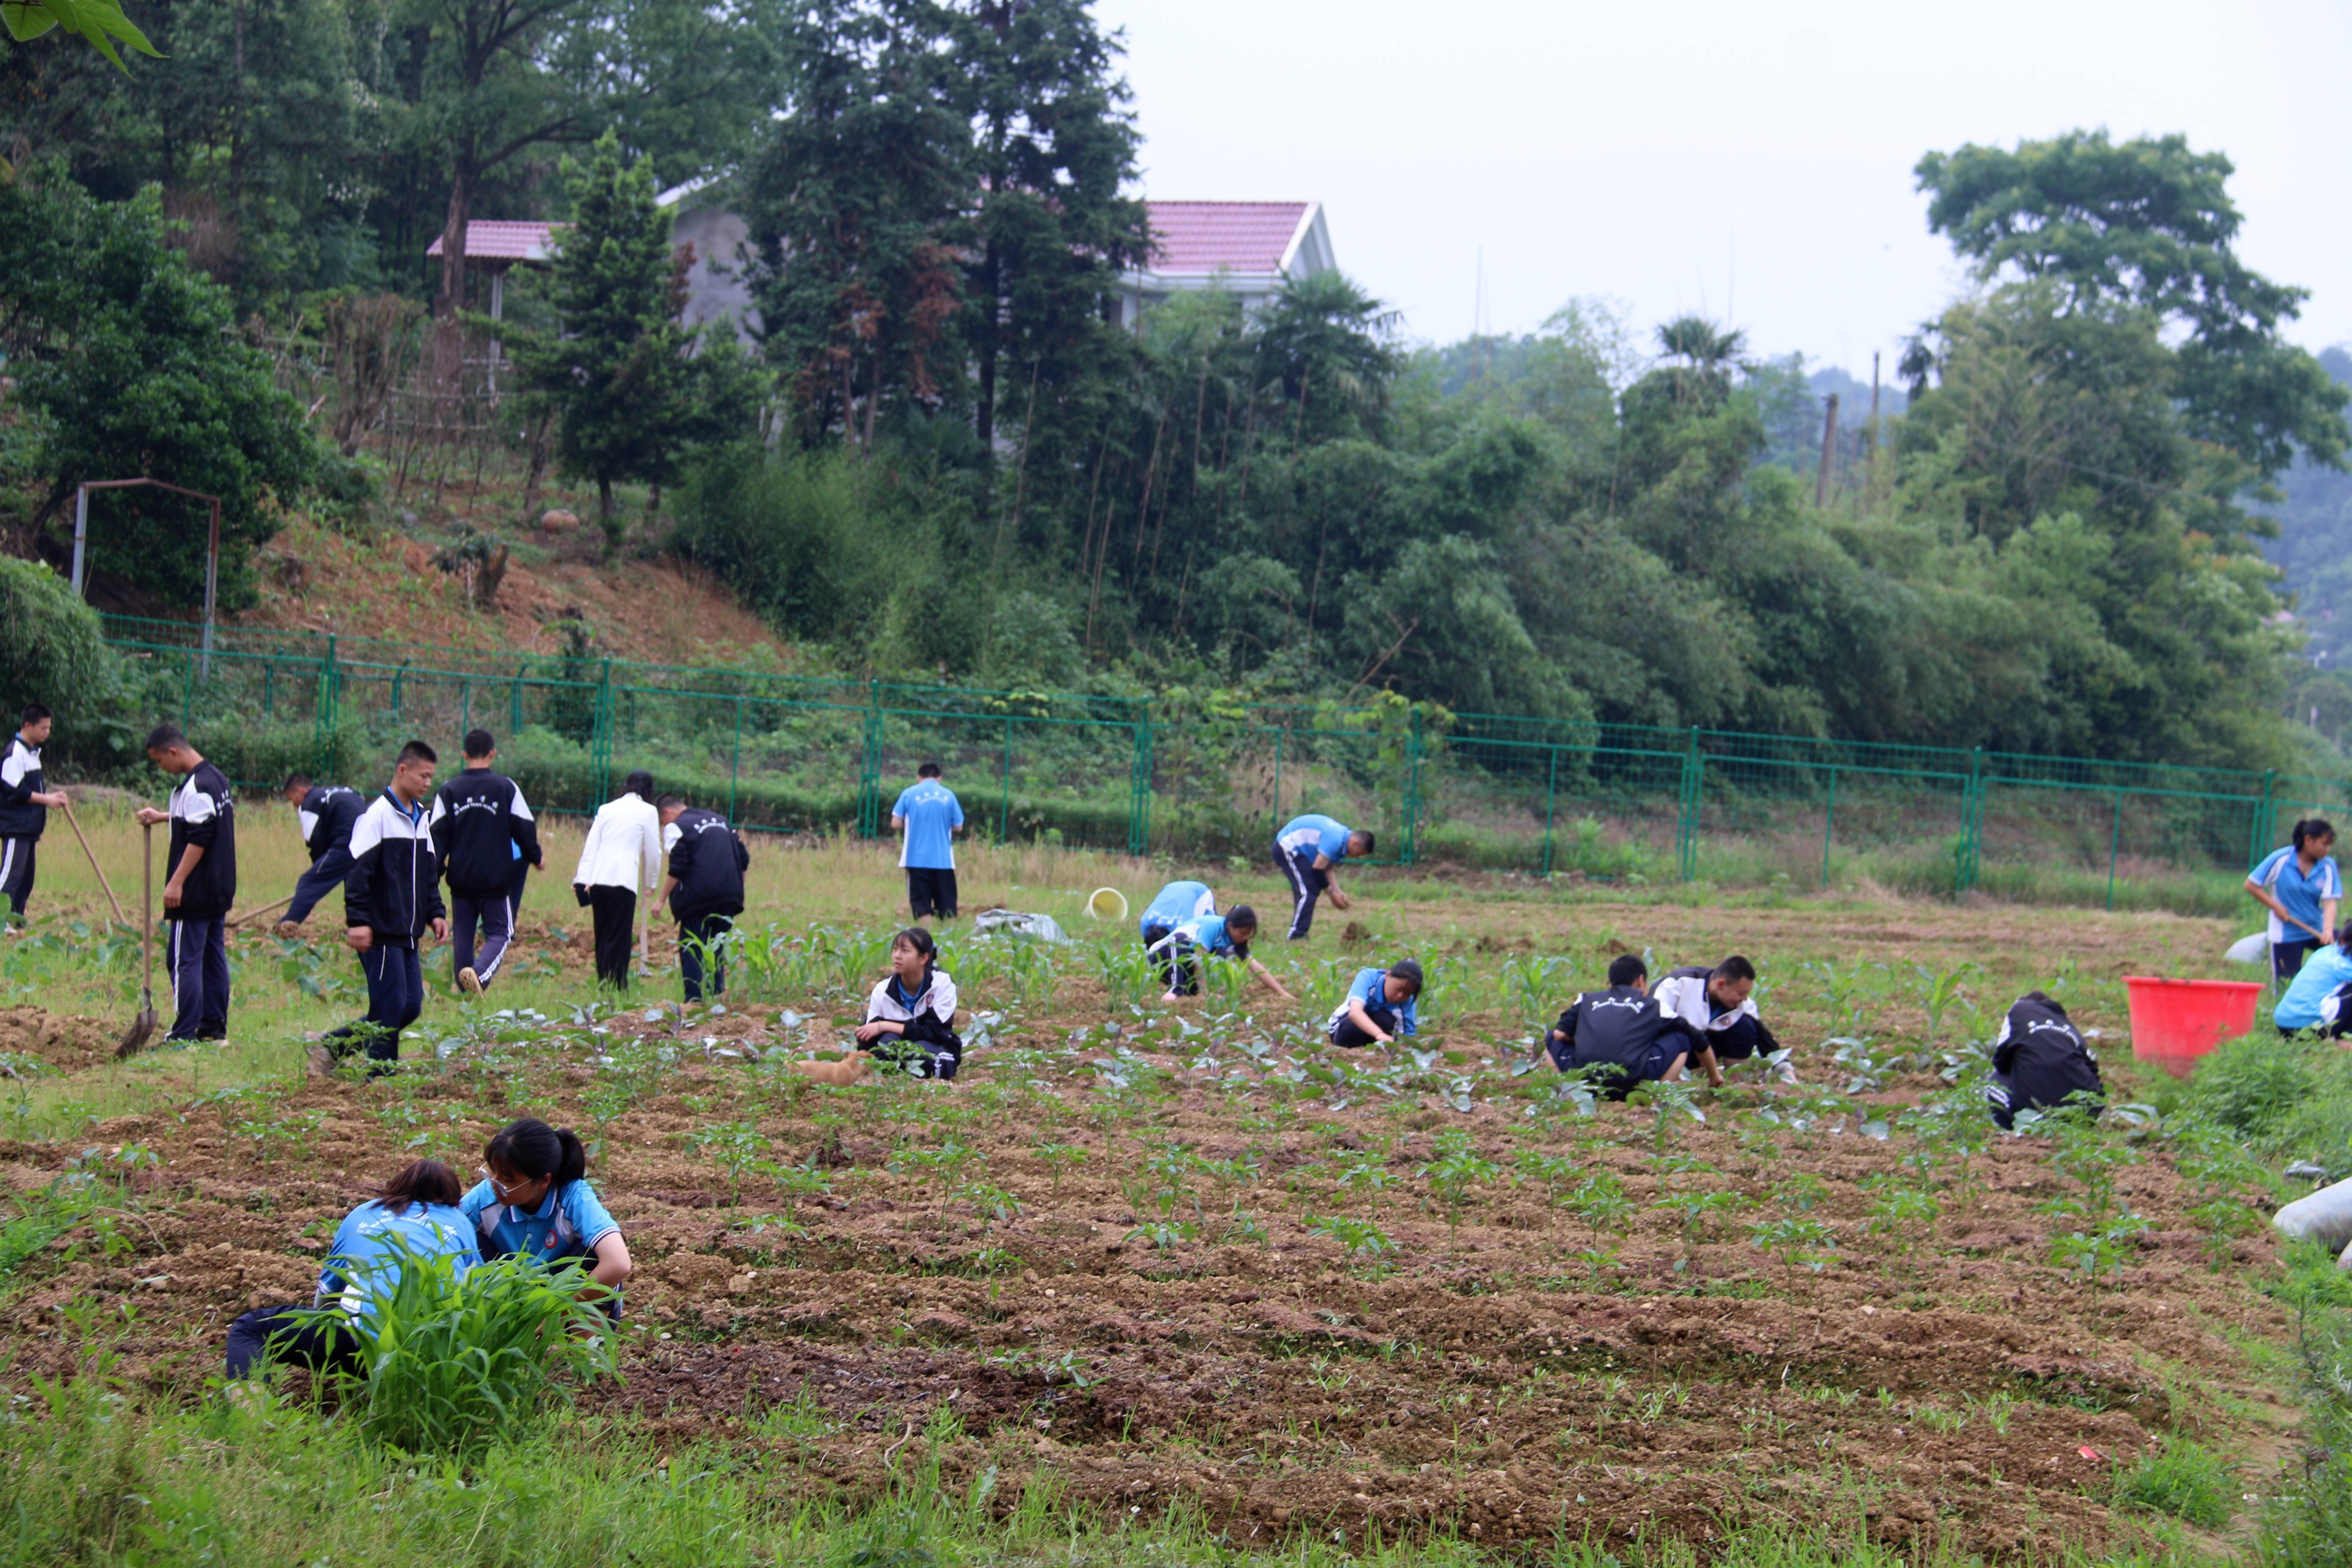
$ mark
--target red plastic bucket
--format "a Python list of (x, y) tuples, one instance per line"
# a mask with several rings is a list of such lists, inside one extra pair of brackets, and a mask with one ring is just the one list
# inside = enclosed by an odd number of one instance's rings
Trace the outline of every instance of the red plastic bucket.
[(2260, 983), (2125, 976), (2135, 1057), (2156, 1064), (2178, 1077), (2187, 1077), (2197, 1060), (2224, 1041), (2244, 1036), (2254, 1028), (2258, 1001), (2263, 987)]

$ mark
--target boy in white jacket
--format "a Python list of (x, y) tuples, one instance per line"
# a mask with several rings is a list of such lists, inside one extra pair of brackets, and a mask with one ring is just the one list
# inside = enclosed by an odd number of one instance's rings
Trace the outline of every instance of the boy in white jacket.
[(654, 892), (659, 886), (664, 862), (661, 827), (651, 775), (641, 769), (626, 775), (624, 794), (598, 809), (588, 832), (572, 882), (578, 902), (592, 910), (598, 981), (625, 990), (627, 986), (638, 894)]

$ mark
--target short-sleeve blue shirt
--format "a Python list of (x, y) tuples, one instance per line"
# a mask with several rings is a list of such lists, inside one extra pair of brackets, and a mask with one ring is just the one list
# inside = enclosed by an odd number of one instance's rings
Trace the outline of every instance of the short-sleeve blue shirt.
[(954, 869), (952, 830), (964, 825), (965, 817), (957, 796), (937, 779), (925, 779), (903, 791), (892, 809), (892, 815), (904, 820), (905, 827), (900, 867), (911, 868)]
[(472, 1218), (458, 1208), (436, 1205), (408, 1205), (396, 1214), (381, 1203), (371, 1201), (351, 1211), (338, 1227), (318, 1285), (321, 1299), (340, 1294), (344, 1310), (362, 1316), (373, 1310), (372, 1298), (389, 1289), (391, 1282), (383, 1273), (399, 1256), (396, 1242), (417, 1258), (454, 1257), (459, 1277), (481, 1260)]
[(2337, 989), (2352, 982), (2352, 960), (2337, 946), (2329, 942), (2311, 953), (2274, 1008), (2273, 1021), (2281, 1029), (2294, 1031), (2312, 1027), (2322, 1022), (2321, 1005)]
[(535, 1212), (499, 1203), (487, 1180), (467, 1193), (459, 1206), (478, 1238), (483, 1258), (524, 1257), (543, 1262), (571, 1257), (586, 1257), (602, 1238), (620, 1230), (586, 1180), (552, 1184)]
[[(1388, 972), (1379, 968), (1367, 968), (1359, 971), (1347, 994), (1349, 999), (1361, 1001), (1368, 1010), (1393, 1007), (1398, 1016), (1398, 1024), (1393, 1033), (1403, 1036), (1417, 1035), (1417, 997), (1410, 997), (1400, 1004), (1390, 1003), (1383, 989)], [(1334, 1019), (1346, 1016), (1347, 1009), (1344, 1000)]]
[(1139, 930), (1147, 932), (1156, 926), (1164, 929), (1173, 929), (1199, 917), (1214, 912), (1213, 892), (1205, 883), (1185, 880), (1171, 882), (1164, 886), (1142, 911)]
[[(2342, 899), (2343, 886), (2339, 868), (2333, 856), (2321, 858), (2306, 874), (2292, 844), (2273, 852), (2259, 864), (2247, 879), (2266, 889), (2293, 914), (2321, 933), (2330, 936), (2323, 918), (2322, 900)], [(2314, 931), (2288, 925), (2274, 912), (2269, 916), (2269, 939), (2273, 942), (2314, 940)]]
[(1276, 845), (1283, 849), (1320, 855), (1336, 864), (1346, 858), (1350, 829), (1328, 816), (1310, 814), (1297, 817), (1284, 826), (1276, 836)]

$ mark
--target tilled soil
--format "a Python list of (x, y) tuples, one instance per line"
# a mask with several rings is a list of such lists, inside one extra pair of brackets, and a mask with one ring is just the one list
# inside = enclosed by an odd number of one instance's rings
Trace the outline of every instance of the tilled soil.
[[(216, 1360), (227, 1320), (248, 1306), (306, 1297), (332, 1226), (367, 1185), (425, 1148), (470, 1171), (486, 1135), (524, 1110), (579, 1127), (597, 1152), (593, 1178), (633, 1248), (625, 1382), (583, 1391), (589, 1410), (629, 1415), (667, 1438), (736, 1445), (758, 1454), (769, 1486), (875, 1494), (943, 1405), (961, 1427), (946, 1440), (943, 1473), (999, 1472), (997, 1497), (1049, 1480), (1066, 1495), (1108, 1509), (1194, 1508), (1239, 1544), (1454, 1529), (1486, 1545), (1533, 1547), (1565, 1533), (1601, 1542), (1671, 1534), (1696, 1540), (1754, 1523), (1854, 1523), (1891, 1542), (2048, 1556), (2054, 1542), (2098, 1547), (2135, 1527), (2103, 1502), (2114, 1467), (2173, 1434), (2260, 1442), (2290, 1423), (2240, 1348), (2286, 1331), (2281, 1312), (2250, 1287), (2269, 1262), (2267, 1227), (2216, 1239), (2185, 1212), (2209, 1194), (2150, 1142), (2119, 1173), (2116, 1196), (2150, 1223), (2095, 1279), (2052, 1263), (2051, 1239), (2082, 1224), (2041, 1205), (2079, 1194), (2038, 1140), (1996, 1140), (1965, 1167), (1931, 1160), (1898, 1120), (1944, 1086), (1931, 1076), (1822, 1106), (1820, 1090), (1748, 1087), (1709, 1100), (1706, 1125), (1619, 1104), (1589, 1121), (1477, 1049), (1386, 1088), (1296, 1082), (1281, 1052), (1256, 1058), (1139, 1030), (1068, 994), (1050, 1013), (1003, 1025), (955, 1085), (874, 1084), (832, 1090), (772, 1070), (834, 1040), (823, 1017), (786, 1031), (771, 1009), (681, 1018), (670, 1008), (611, 1019), (606, 1035), (535, 1026), (466, 1045), (440, 1068), (384, 1083), (310, 1085), (104, 1123), (77, 1146), (144, 1146), (161, 1160), (134, 1177), (128, 1252), (32, 1264), (0, 1303), (0, 1339), (21, 1369), (70, 1371), (59, 1310), (81, 1297), (134, 1306), (127, 1376), (193, 1394)], [(772, 1159), (822, 1171), (831, 1190), (790, 1201), (757, 1169), (735, 1182), (691, 1135), (718, 1121), (751, 1121)], [(1473, 1182), (1454, 1226), (1427, 1169), (1455, 1141), (1496, 1168)], [(56, 1177), (78, 1148), (0, 1143), (0, 1176), (19, 1192)], [(1589, 1178), (1613, 1178), (1630, 1205), (1620, 1232), (1556, 1202)], [(1927, 1183), (1941, 1215), (1889, 1227), (1873, 1216), (1885, 1184)], [(1366, 1220), (1395, 1251), (1350, 1260), (1315, 1217)], [(1828, 1237), (1776, 1255), (1748, 1227), (1787, 1215), (1818, 1223)], [(1737, 1194), (1696, 1232), (1656, 1204), (1678, 1193)], [(0, 1030), (80, 1040), (88, 1021), (62, 1029), (0, 1013)], [(1502, 1014), (1460, 1020), (1455, 1037), (1509, 1038)], [(1181, 1145), (1190, 1170), (1163, 1176), (1152, 1157)], [(1568, 1156), (1548, 1173), (1523, 1170), (1523, 1155)], [(1807, 1079), (1829, 1076), (1825, 1057), (1801, 1052)]]

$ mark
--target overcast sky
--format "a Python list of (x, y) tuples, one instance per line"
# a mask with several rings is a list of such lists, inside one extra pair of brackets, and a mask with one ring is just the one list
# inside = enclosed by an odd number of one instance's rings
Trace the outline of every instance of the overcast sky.
[(1927, 233), (1910, 171), (1923, 152), (2105, 125), (2118, 137), (2178, 131), (2232, 158), (2242, 258), (2263, 273), (2314, 291), (2291, 335), (2311, 349), (2352, 340), (2352, 3), (2343, 0), (1986, 1), (1968, 6), (1852, 10), (1777, 1), (1627, 6), (1519, 0), (1097, 0), (1105, 25), (1124, 27), (1145, 149), (1144, 194), (1171, 198), (1321, 199), (1341, 268), (1404, 312), (1411, 337), (1447, 342), (1470, 332), (1483, 247), (1486, 330), (1528, 331), (1570, 296), (1613, 296), (1645, 328), (1683, 310), (1731, 320), (1761, 353), (1800, 352), (1867, 377), (1873, 348), (1889, 352), (1963, 282), (1947, 246)]

